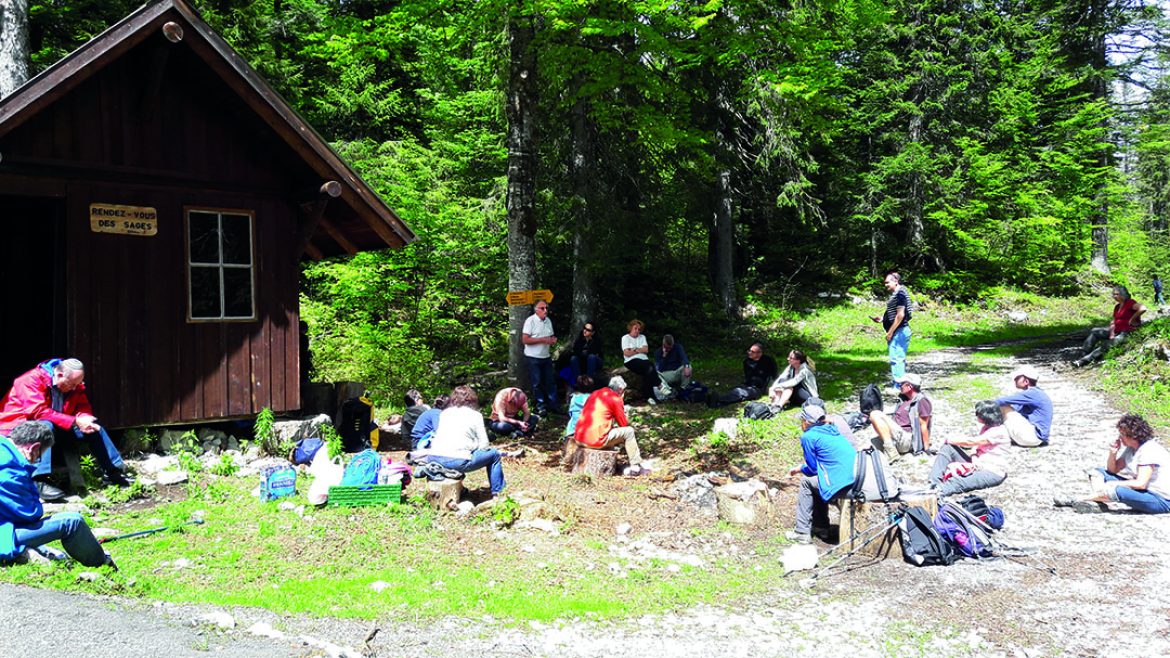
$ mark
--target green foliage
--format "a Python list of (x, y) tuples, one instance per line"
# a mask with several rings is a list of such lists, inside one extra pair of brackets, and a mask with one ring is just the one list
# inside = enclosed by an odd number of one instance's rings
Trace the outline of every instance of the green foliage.
[(101, 488), (103, 473), (92, 454), (81, 455), (80, 463), (82, 475), (87, 489), (93, 491)]
[(104, 496), (109, 504), (123, 504), (133, 500), (142, 500), (149, 499), (155, 494), (155, 488), (140, 481), (135, 481), (128, 487), (116, 487), (118, 486), (107, 487), (104, 492)]
[(253, 437), (265, 454), (275, 456), (286, 456), (292, 448), (288, 441), (281, 441), (274, 430), (275, 416), (270, 408), (264, 407), (257, 416), (253, 426)]
[(332, 424), (322, 424), (320, 428), (321, 437), (325, 443), (325, 448), (330, 459), (341, 457), (344, 458), (345, 454), (343, 441), (341, 436), (333, 426)]
[(517, 501), (509, 496), (498, 500), (491, 508), (491, 517), (496, 524), (502, 527), (510, 527), (520, 518), (520, 507)]
[(239, 467), (234, 460), (231, 454), (221, 454), (219, 462), (213, 465), (209, 470), (213, 475), (224, 477), (230, 477), (234, 475), (239, 471)]

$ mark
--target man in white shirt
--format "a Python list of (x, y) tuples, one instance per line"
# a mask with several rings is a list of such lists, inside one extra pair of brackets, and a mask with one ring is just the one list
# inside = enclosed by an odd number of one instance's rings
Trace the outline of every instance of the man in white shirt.
[(548, 410), (558, 414), (563, 414), (557, 403), (556, 384), (551, 356), (551, 348), (557, 341), (551, 321), (548, 317), (548, 303), (542, 300), (535, 303), (533, 315), (527, 318), (523, 326), (521, 338), (529, 374), (533, 398), (537, 403), (537, 415), (544, 416)]

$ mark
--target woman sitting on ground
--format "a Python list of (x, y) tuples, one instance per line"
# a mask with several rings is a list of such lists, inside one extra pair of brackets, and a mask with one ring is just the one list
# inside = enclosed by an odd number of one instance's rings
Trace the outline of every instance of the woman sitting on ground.
[(450, 396), (448, 407), (441, 412), (439, 425), (432, 438), (430, 447), (420, 452), (419, 457), (426, 461), (435, 462), (446, 468), (463, 473), (468, 473), (482, 468), (487, 470), (491, 494), (498, 495), (506, 485), (499, 452), (490, 447), (482, 416), (478, 410), (479, 403), (476, 391), (468, 385), (455, 387)]
[(1105, 502), (1121, 502), (1138, 513), (1161, 514), (1170, 512), (1170, 477), (1162, 478), (1161, 468), (1170, 466), (1170, 454), (1155, 438), (1152, 428), (1139, 414), (1126, 414), (1117, 422), (1118, 437), (1110, 444), (1106, 467), (1095, 470), (1103, 479), (1093, 497), (1087, 500), (1054, 499), (1055, 506), (1071, 507), (1078, 512), (1108, 512)]
[(441, 411), (448, 406), (449, 396), (445, 394), (441, 394), (434, 399), (433, 407), (425, 410), (415, 423), (410, 433), (411, 447), (412, 451), (420, 447), (427, 447), (434, 432), (437, 429)]
[(574, 436), (576, 426), (581, 412), (586, 401), (595, 388), (593, 379), (587, 375), (580, 375), (576, 379), (573, 393), (568, 406), (569, 419), (564, 434), (567, 438)]
[(492, 407), (490, 429), (497, 434), (519, 438), (525, 436), (531, 436), (535, 430), (539, 417), (530, 413), (527, 396), (522, 389), (514, 387), (507, 387), (499, 391), (495, 396)]
[(654, 363), (648, 356), (649, 352), (647, 339), (643, 334), (644, 324), (641, 320), (635, 319), (628, 323), (628, 334), (622, 337), (621, 344), (625, 367), (638, 376), (640, 383), (640, 392), (644, 398), (649, 398), (654, 387), (658, 386), (660, 382)]
[[(943, 496), (997, 486), (1006, 479), (1008, 454), (1010, 450), (1011, 440), (1005, 427), (1002, 409), (994, 400), (986, 400), (975, 403), (975, 415), (979, 423), (979, 430), (974, 437), (948, 439), (938, 452), (929, 475), (930, 484)], [(969, 454), (964, 448), (974, 448), (974, 455)]]
[(770, 387), (770, 397), (772, 403), (782, 407), (791, 402), (796, 405), (801, 405), (809, 399), (819, 397), (819, 393), (815, 373), (815, 363), (802, 352), (798, 350), (792, 350), (788, 356), (788, 365)]

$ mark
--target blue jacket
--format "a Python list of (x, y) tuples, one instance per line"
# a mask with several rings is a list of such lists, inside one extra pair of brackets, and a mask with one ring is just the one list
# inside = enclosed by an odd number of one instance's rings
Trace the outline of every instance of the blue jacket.
[(801, 445), (804, 453), (805, 463), (800, 470), (807, 476), (817, 475), (818, 479), (820, 496), (827, 503), (841, 490), (852, 485), (854, 481), (854, 471), (857, 453), (854, 447), (832, 423), (810, 426), (801, 436)]
[(1051, 400), (1047, 393), (1036, 387), (1032, 387), (1022, 390), (1018, 390), (1013, 394), (998, 398), (995, 402), (999, 405), (1009, 405), (1024, 417), (1031, 424), (1036, 428), (1037, 438), (1046, 443), (1048, 442), (1053, 415), (1053, 408)]
[(43, 510), (37, 490), (32, 478), (35, 467), (29, 464), (18, 448), (8, 439), (0, 437), (0, 560), (12, 560), (25, 550), (25, 546), (16, 544), (15, 528), (37, 522), (43, 517)]
[(670, 351), (664, 356), (660, 348), (655, 354), (656, 367), (659, 372), (667, 372), (676, 370), (691, 364), (681, 343), (676, 342)]

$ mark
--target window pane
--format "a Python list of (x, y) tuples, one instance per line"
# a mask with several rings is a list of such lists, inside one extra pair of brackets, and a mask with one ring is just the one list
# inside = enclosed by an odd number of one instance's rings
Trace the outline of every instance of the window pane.
[(189, 238), (190, 260), (194, 263), (219, 263), (219, 238), (218, 215), (200, 212), (190, 212), (189, 217)]
[(193, 318), (217, 318), (222, 317), (220, 305), (219, 268), (206, 267), (190, 267), (191, 291), (191, 312)]
[(253, 316), (252, 299), (252, 273), (250, 268), (225, 268), (223, 274), (225, 293), (225, 317), (249, 317)]
[(223, 214), (222, 219), (223, 263), (235, 264), (251, 264), (250, 216), (233, 215)]

